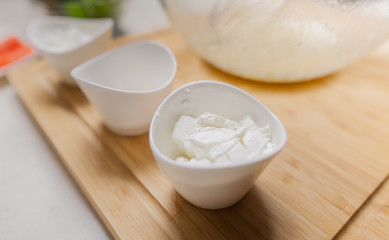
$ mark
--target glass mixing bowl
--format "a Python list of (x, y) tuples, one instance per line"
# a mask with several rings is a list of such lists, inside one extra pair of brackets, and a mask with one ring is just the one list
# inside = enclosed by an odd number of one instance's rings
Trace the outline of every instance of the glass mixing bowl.
[(194, 50), (204, 59), (216, 67), (228, 73), (250, 79), (271, 82), (292, 82), (308, 80), (318, 78), (337, 71), (354, 62), (367, 54), (386, 40), (389, 34), (389, 0), (202, 0), (198, 1), (188, 0), (163, 0), (163, 4), (172, 22), (180, 31)]

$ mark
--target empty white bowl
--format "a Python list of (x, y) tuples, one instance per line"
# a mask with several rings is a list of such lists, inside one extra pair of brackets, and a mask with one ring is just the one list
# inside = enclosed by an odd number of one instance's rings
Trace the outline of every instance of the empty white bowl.
[(79, 86), (92, 104), (100, 114), (103, 120), (109, 129), (116, 133), (124, 135), (136, 135), (144, 133), (148, 131), (150, 123), (155, 111), (164, 98), (171, 92), (171, 85), (176, 73), (177, 65), (175, 57), (171, 51), (165, 46), (159, 43), (151, 41), (139, 41), (127, 44), (100, 55), (84, 63), (72, 70), (71, 74), (76, 80)]
[(70, 73), (74, 67), (96, 56), (107, 50), (112, 40), (113, 20), (109, 18), (89, 19), (85, 19), (56, 16), (47, 16), (35, 20), (28, 25), (27, 30), (27, 36), (30, 42), (57, 71), (59, 74), (63, 83), (73, 86), (77, 85)]
[[(250, 190), (259, 175), (271, 158), (281, 151), (286, 142), (287, 136), (284, 127), (274, 114), (256, 99), (240, 89), (228, 84), (214, 81), (199, 81), (185, 85), (171, 93), (161, 104), (154, 115), (150, 128), (149, 136), (150, 144), (153, 154), (159, 166), (180, 195), (193, 204), (203, 208), (216, 209), (227, 207), (236, 203)], [(272, 135), (271, 141), (275, 146), (274, 150), (256, 159), (239, 161), (228, 164), (200, 165), (193, 165), (176, 162), (179, 152), (176, 144), (171, 137), (175, 125), (181, 115), (196, 117), (205, 112), (209, 112), (220, 115), (232, 120), (238, 121), (248, 114), (252, 116), (255, 122), (262, 126), (269, 124)]]

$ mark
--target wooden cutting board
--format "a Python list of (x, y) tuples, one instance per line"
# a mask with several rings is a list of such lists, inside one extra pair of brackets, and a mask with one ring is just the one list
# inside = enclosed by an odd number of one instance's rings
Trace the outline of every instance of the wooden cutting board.
[(357, 239), (361, 240), (382, 239), (389, 239), (389, 178), (387, 178), (381, 185), (377, 191), (372, 195), (338, 234), (337, 235), (337, 239), (342, 240), (353, 240)]
[(112, 234), (117, 239), (316, 239), (330, 239), (340, 231), (389, 173), (389, 126), (389, 55), (372, 55), (331, 76), (313, 81), (293, 84), (270, 84), (244, 80), (219, 71), (200, 59), (188, 46), (178, 33), (171, 29), (134, 38), (126, 37), (116, 40), (115, 46), (140, 39), (152, 39), (163, 43), (170, 47), (177, 57), (178, 71), (174, 83), (174, 88), (193, 81), (209, 79), (226, 82), (247, 91), (271, 109), (285, 125), (288, 135), (288, 141), (285, 148), (269, 165), (243, 200), (234, 206), (223, 210), (204, 210), (189, 204), (177, 194), (157, 166), (150, 151), (147, 134), (136, 137), (126, 137), (115, 135), (104, 127), (98, 114), (79, 89), (66, 87), (59, 84), (58, 74), (43, 60), (39, 60), (19, 70), (9, 74), (8, 78), (36, 122)]

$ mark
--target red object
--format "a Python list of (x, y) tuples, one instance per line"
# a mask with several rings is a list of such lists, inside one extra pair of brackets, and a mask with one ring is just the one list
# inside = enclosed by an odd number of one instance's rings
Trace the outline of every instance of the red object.
[(25, 45), (15, 37), (11, 37), (0, 43), (0, 67), (4, 66), (17, 60), (28, 54), (32, 51), (29, 47)]

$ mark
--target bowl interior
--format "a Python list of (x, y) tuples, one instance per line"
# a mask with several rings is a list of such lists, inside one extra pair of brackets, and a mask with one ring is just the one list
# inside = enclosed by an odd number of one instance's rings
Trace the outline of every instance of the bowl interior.
[(117, 48), (95, 58), (81, 65), (73, 70), (72, 74), (77, 79), (85, 82), (103, 87), (124, 91), (150, 91), (162, 88), (170, 83), (174, 76), (176, 71), (176, 61), (174, 56), (168, 48), (158, 43), (150, 41), (138, 41)]
[[(31, 23), (27, 31), (29, 39), (35, 47), (42, 51), (50, 53), (61, 53), (73, 51), (81, 47), (102, 34), (113, 26), (113, 21), (107, 18), (99, 19), (79, 19), (67, 17), (53, 16), (49, 16), (37, 20)], [(55, 33), (57, 38), (62, 35), (63, 38), (71, 37), (76, 37), (80, 38), (80, 34), (84, 37), (84, 41), (80, 44), (64, 50), (62, 49), (56, 49), (47, 45), (48, 38), (50, 39)], [(64, 41), (72, 41), (72, 39), (61, 39)]]
[(176, 145), (172, 139), (172, 133), (175, 125), (181, 115), (186, 115), (196, 117), (205, 112), (209, 112), (223, 116), (236, 121), (240, 121), (245, 115), (250, 114), (261, 127), (269, 124), (272, 134), (272, 141), (276, 146), (274, 150), (270, 155), (277, 152), (282, 148), (286, 141), (286, 133), (284, 127), (271, 111), (256, 99), (245, 92), (231, 85), (219, 82), (211, 81), (198, 81), (184, 86), (176, 90), (167, 97), (162, 103), (158, 109), (151, 124), (150, 133), (151, 139), (158, 151), (165, 156), (169, 158), (174, 159), (178, 157), (179, 152)]

